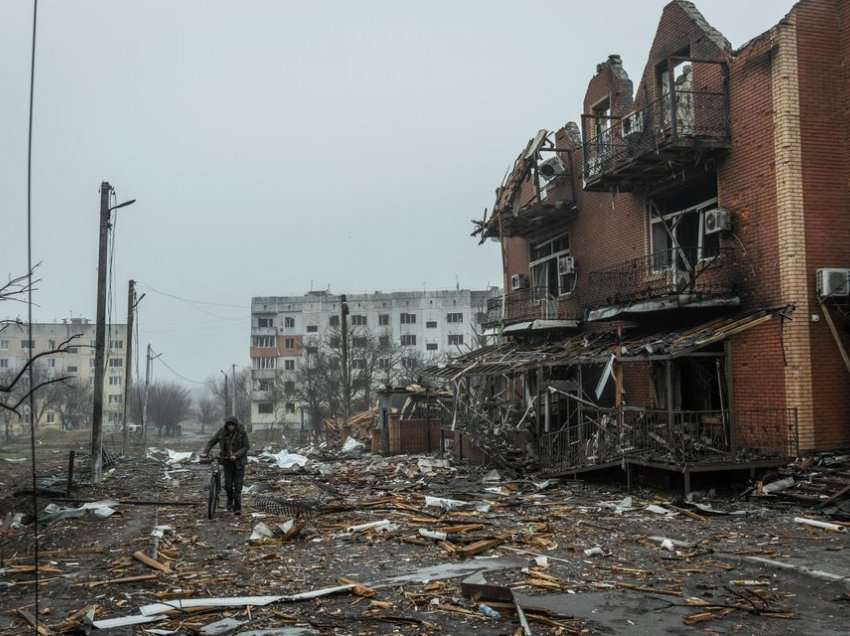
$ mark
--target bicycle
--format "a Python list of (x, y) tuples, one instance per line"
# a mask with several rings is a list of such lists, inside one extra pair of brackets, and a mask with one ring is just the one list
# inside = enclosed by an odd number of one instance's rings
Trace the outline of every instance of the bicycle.
[(208, 489), (208, 508), (207, 506), (208, 519), (212, 520), (218, 505), (218, 499), (221, 488), (221, 467), (218, 457), (201, 457), (200, 462), (204, 464), (209, 463), (211, 466), (210, 479)]

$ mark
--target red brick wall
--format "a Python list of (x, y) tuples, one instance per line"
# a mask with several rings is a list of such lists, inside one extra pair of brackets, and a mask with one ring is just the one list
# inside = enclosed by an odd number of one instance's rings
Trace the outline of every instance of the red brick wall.
[[(815, 304), (815, 271), (823, 267), (850, 267), (850, 193), (848, 189), (848, 148), (846, 142), (848, 132), (847, 43), (848, 10), (845, 2), (838, 0), (804, 0), (796, 8), (801, 126), (807, 269), (810, 274), (810, 299)], [(822, 321), (811, 325), (812, 382), (814, 395), (815, 443), (818, 448), (832, 448), (850, 445), (850, 378), (826, 323)], [(838, 14), (844, 23), (836, 20)], [(807, 316), (797, 316), (805, 321)]]

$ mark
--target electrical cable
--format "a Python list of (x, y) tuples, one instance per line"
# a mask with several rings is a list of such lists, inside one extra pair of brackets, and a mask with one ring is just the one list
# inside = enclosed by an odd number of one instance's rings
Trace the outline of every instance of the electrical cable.
[(33, 269), (32, 254), (32, 145), (33, 123), (34, 88), (37, 12), (38, 0), (33, 0), (33, 14), (28, 127), (27, 166), (27, 265), (28, 287), (28, 336), (29, 366), (28, 370), (29, 384), (29, 411), (32, 491), (34, 547), (34, 627), (35, 631), (39, 634), (39, 588), (40, 584), (39, 577), (40, 568), (39, 561), (39, 523), (37, 489), (37, 476), (35, 446), (35, 400), (33, 392), (33, 359), (32, 288), (33, 282), (32, 273)]
[(161, 291), (142, 281), (137, 281), (137, 283), (142, 285), (147, 289), (157, 294), (191, 304), (198, 304), (215, 306), (240, 309), (244, 310), (247, 309), (244, 305), (240, 305), (197, 300), (190, 299), (173, 294)]
[(207, 385), (207, 382), (203, 381), (198, 381), (190, 378), (184, 375), (177, 371), (165, 362), (161, 354), (156, 358), (161, 363), (176, 376), (180, 378), (185, 381), (195, 384), (200, 385)]

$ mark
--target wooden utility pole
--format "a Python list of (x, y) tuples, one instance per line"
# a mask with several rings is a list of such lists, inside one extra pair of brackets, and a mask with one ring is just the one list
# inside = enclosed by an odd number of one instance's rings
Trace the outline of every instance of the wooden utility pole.
[(128, 449), (128, 437), (127, 422), (129, 405), (131, 394), (132, 368), (132, 354), (134, 317), (135, 307), (135, 281), (130, 279), (128, 289), (127, 330), (126, 332), (124, 394), (122, 420), (122, 454), (126, 456)]
[(351, 397), (350, 374), (349, 367), (348, 328), (348, 319), (349, 309), (347, 303), (347, 297), (343, 294), (340, 299), (341, 301), (341, 322), (342, 368), (342, 374), (344, 398), (344, 408), (345, 424), (347, 425), (350, 417)]
[(108, 243), (110, 224), (110, 217), (109, 198), (113, 188), (108, 182), (103, 181), (100, 188), (99, 250), (98, 255), (97, 297), (96, 320), (95, 366), (93, 393), (93, 409), (91, 443), (92, 470), (91, 477), (93, 482), (98, 483), (102, 476), (102, 455), (103, 433), (102, 427), (105, 354), (105, 326)]
[(220, 370), (224, 377), (224, 413), (225, 419), (231, 410), (230, 401), (230, 395), (228, 375), (222, 370)]
[(236, 365), (232, 363), (231, 388), (232, 392), (231, 401), (231, 415), (235, 417), (236, 415), (236, 397), (237, 393), (236, 388)]
[(99, 241), (98, 264), (95, 355), (95, 368), (93, 392), (93, 408), (91, 446), (91, 477), (93, 482), (99, 482), (102, 476), (102, 459), (103, 431), (102, 427), (104, 376), (105, 371), (106, 303), (107, 270), (110, 221), (111, 212), (134, 203), (135, 199), (109, 207), (110, 196), (114, 190), (107, 181), (101, 183), (100, 194)]
[(147, 452), (147, 432), (148, 430), (147, 415), (150, 378), (151, 360), (152, 362), (151, 350), (151, 346), (148, 342), (147, 348), (146, 359), (145, 386), (143, 396), (142, 411), (142, 418), (143, 446), (143, 453), (146, 458)]

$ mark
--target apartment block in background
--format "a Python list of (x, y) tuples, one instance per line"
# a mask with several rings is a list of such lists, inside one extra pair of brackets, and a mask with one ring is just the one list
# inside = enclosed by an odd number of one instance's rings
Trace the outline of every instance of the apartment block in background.
[[(478, 348), (489, 299), (500, 296), (500, 289), (487, 290), (413, 291), (346, 295), (349, 311), (348, 323), (354, 335), (352, 342), (352, 365), (358, 367), (358, 336), (368, 335), (394, 352), (391, 363), (402, 365), (423, 365)], [(299, 296), (253, 297), (250, 349), (253, 385), (251, 418), (254, 426), (265, 427), (273, 423), (300, 423), (302, 406), (296, 398), (282, 398), (283, 404), (276, 404), (274, 387), (283, 384), (284, 394), (294, 395), (298, 370), (309, 361), (310, 352), (321, 343), (327, 343), (339, 334), (341, 303), (341, 296), (322, 291)]]
[[(30, 356), (54, 349), (73, 336), (78, 336), (68, 344), (68, 351), (39, 358), (35, 363), (36, 378), (69, 377), (69, 386), (76, 384), (90, 387), (94, 384), (95, 344), (95, 324), (84, 318), (71, 318), (58, 323), (36, 323), (32, 325), (32, 344), (28, 339), (28, 328), (24, 325), (9, 324), (0, 334), (0, 375), (5, 376), (15, 373), (23, 367)], [(126, 335), (126, 324), (107, 325), (104, 385), (104, 422), (107, 427), (116, 427), (120, 425), (123, 409), (125, 375)], [(63, 422), (62, 410), (48, 406), (40, 415), (39, 426), (68, 427), (71, 422)], [(73, 422), (75, 426), (89, 426), (91, 414), (85, 422)]]

